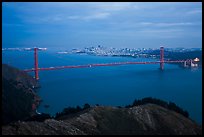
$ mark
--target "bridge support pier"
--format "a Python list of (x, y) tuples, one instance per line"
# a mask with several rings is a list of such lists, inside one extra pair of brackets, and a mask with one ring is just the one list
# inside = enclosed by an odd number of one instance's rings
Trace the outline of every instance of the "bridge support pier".
[(184, 61), (184, 67), (187, 67), (187, 61)]
[(163, 70), (164, 70), (164, 47), (160, 47), (160, 69)]
[(34, 57), (35, 63), (34, 61), (35, 71), (35, 79), (38, 80), (39, 80), (38, 69), (38, 56), (37, 52), (38, 48), (34, 48)]

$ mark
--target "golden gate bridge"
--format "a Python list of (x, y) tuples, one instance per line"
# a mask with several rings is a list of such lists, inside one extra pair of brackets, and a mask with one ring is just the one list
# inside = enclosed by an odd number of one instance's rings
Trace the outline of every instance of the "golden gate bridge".
[(172, 61), (168, 60), (164, 60), (164, 47), (160, 47), (160, 61), (138, 62), (124, 62), (108, 63), (94, 64), (80, 65), (64, 66), (60, 66), (44, 68), (39, 68), (38, 65), (38, 50), (46, 50), (45, 48), (33, 48), (32, 50), (34, 49), (34, 68), (30, 69), (26, 69), (22, 71), (26, 72), (30, 72), (34, 71), (35, 73), (35, 79), (38, 80), (39, 78), (39, 73), (38, 73), (39, 71), (52, 70), (64, 69), (73, 68), (87, 68), (92, 67), (109, 66), (117, 66), (121, 65), (138, 64), (160, 64), (160, 69), (163, 70), (164, 70), (164, 63), (182, 63), (186, 64), (187, 62), (191, 62), (192, 64), (192, 60), (176, 60)]

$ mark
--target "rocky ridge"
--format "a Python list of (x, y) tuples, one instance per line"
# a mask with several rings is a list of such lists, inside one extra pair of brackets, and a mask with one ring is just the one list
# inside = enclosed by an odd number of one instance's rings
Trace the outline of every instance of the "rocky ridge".
[(69, 115), (61, 117), (57, 119), (47, 119), (43, 122), (30, 121), (26, 122), (21, 121), (7, 125), (8, 126), (3, 126), (2, 131), (3, 135), (13, 134), (14, 135), (105, 135), (153, 135), (201, 135), (202, 131), (201, 126), (197, 125), (195, 122), (190, 119), (185, 117), (180, 114), (157, 105), (153, 104), (148, 104), (129, 108), (122, 108), (102, 106), (95, 106), (88, 109), (82, 112), (76, 114), (70, 117)]

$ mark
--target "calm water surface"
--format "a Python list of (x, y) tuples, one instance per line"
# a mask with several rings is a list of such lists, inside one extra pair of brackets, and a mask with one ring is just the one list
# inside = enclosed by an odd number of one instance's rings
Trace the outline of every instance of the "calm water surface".
[[(159, 64), (153, 64), (149, 65), (129, 65), (106, 67), (97, 67), (74, 69), (69, 69), (45, 71), (39, 72), (41, 89), (37, 92), (43, 101), (37, 110), (40, 112), (49, 113), (53, 115), (57, 112), (62, 111), (64, 107), (82, 105), (86, 103), (93, 105), (97, 104), (109, 106), (124, 106), (132, 103), (136, 99), (140, 99), (144, 97), (153, 97), (169, 101), (175, 102), (176, 104), (189, 112), (191, 118), (201, 124), (202, 120), (202, 69), (184, 69), (172, 64), (165, 64), (165, 69), (163, 72), (159, 70)], [(39, 52), (39, 67), (49, 67), (69, 65), (76, 65), (97, 63), (121, 62), (126, 61), (155, 61), (154, 59), (136, 58), (114, 57), (106, 57), (83, 55), (57, 54), (53, 52), (43, 52)], [(31, 51), (24, 52), (14, 51), (4, 51), (2, 54), (3, 62), (12, 65), (21, 69), (32, 68), (34, 63), (33, 58), (33, 52)], [(50, 105), (50, 108), (45, 108), (44, 105)]]

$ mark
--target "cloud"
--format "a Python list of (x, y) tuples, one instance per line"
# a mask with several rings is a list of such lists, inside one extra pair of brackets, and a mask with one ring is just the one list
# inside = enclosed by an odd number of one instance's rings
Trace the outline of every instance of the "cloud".
[(164, 27), (180, 26), (186, 26), (193, 25), (197, 25), (195, 23), (187, 22), (183, 22), (169, 23), (161, 22), (161, 23), (147, 22), (143, 22), (139, 23), (140, 25), (149, 26)]
[(45, 24), (50, 23), (48, 24), (52, 23), (55, 23), (60, 22), (61, 23), (63, 19), (61, 16), (50, 16), (46, 15), (48, 16), (33, 17), (26, 17), (22, 19), (27, 23), (36, 24), (42, 24), (47, 23)]
[[(49, 3), (45, 3), (39, 4), (40, 8), (39, 9), (39, 14), (40, 12), (41, 11), (45, 14), (40, 14), (41, 15), (37, 16), (36, 17), (37, 13), (32, 15), (35, 15), (32, 17), (28, 16), (23, 19), (26, 20), (31, 23), (38, 23), (64, 22), (70, 20), (83, 20), (88, 21), (92, 20), (105, 19), (109, 17), (112, 13), (110, 12), (115, 11), (119, 11), (134, 8), (134, 9), (138, 8), (134, 3), (128, 2), (110, 2), (106, 3), (102, 2), (94, 2), (96, 3), (90, 2), (85, 3), (81, 2), (83, 3), (55, 3), (57, 4)], [(51, 8), (51, 7), (55, 9), (60, 8), (61, 13), (59, 12), (53, 13), (53, 11), (50, 12), (48, 8), (48, 7)], [(76, 8), (76, 10), (68, 11), (72, 9), (73, 9)], [(31, 12), (26, 12), (29, 14), (32, 12), (30, 11)], [(24, 11), (24, 9), (20, 9), (23, 11)], [(82, 11), (83, 12), (78, 12), (78, 11)], [(54, 13), (53, 14), (53, 15), (50, 14)], [(57, 14), (59, 13), (60, 15)], [(79, 8), (80, 6), (80, 10)]]
[[(108, 39), (112, 36), (119, 39), (125, 38), (123, 39), (136, 38), (140, 39), (153, 38), (183, 38), (184, 41), (195, 36), (202, 36), (201, 29), (202, 31), (202, 21), (200, 15), (202, 15), (201, 4), (183, 3), (160, 3), (138, 2), (140, 3), (132, 2), (107, 2), (109, 3), (101, 2), (89, 2), (45, 3), (7, 3), (2, 6), (3, 8), (2, 17), (4, 30), (8, 29), (9, 27), (22, 35), (31, 34), (37, 37), (37, 34), (47, 34), (43, 37), (49, 37), (56, 36), (56, 41), (63, 35), (70, 38), (73, 35), (77, 35), (79, 39), (83, 39), (80, 34), (84, 31), (83, 36), (87, 36), (87, 33), (94, 32), (92, 36), (93, 38), (102, 36)], [(9, 31), (7, 35), (11, 35)], [(70, 33), (71, 35), (65, 35)], [(77, 38), (76, 41), (80, 41)]]
[(99, 20), (108, 18), (111, 14), (107, 12), (103, 12), (99, 13), (93, 13), (86, 15), (71, 15), (69, 16), (65, 14), (57, 15), (46, 15), (30, 17), (24, 17), (23, 20), (28, 23), (37, 24), (46, 23), (51, 24), (55, 23), (56, 24), (61, 24), (69, 22), (71, 20), (79, 20), (84, 21)]
[(76, 16), (72, 15), (74, 16), (69, 16), (66, 18), (71, 19), (79, 19), (80, 17), (81, 16)]
[(19, 27), (23, 26), (23, 24), (19, 24), (9, 23), (2, 23), (3, 26), (14, 27)]
[[(110, 29), (115, 31), (120, 30), (124, 30), (122, 31), (128, 30), (133, 31), (142, 30), (147, 28), (150, 29), (148, 28), (155, 29), (176, 29), (180, 28), (185, 29), (191, 28), (196, 26), (200, 27), (202, 24), (199, 22), (142, 22), (126, 21), (123, 21), (119, 22), (111, 22), (107, 23), (109, 24), (107, 28), (111, 28)], [(185, 27), (187, 28), (184, 28)]]
[(202, 13), (202, 10), (200, 9), (195, 9), (197, 10), (192, 10), (187, 12), (187, 14), (198, 14)]
[(117, 11), (129, 9), (137, 9), (140, 8), (136, 5), (134, 4), (136, 3), (130, 2), (116, 2), (118, 3), (114, 2), (108, 2), (106, 3), (99, 3), (95, 4), (96, 7), (101, 10), (108, 11)]
[(109, 15), (110, 17), (110, 13), (104, 12), (106, 13), (96, 13), (91, 15), (85, 16), (81, 19), (83, 19), (87, 20), (94, 19), (104, 19), (108, 17)]
[(93, 13), (89, 15), (85, 15), (77, 16), (79, 15), (68, 16), (67, 19), (76, 20), (74, 19), (83, 20), (87, 20), (85, 21), (91, 20), (100, 19), (104, 19), (108, 18), (111, 14), (107, 12), (102, 12), (100, 13)]
[(139, 34), (143, 36), (149, 37), (160, 38), (175, 38), (182, 37), (184, 32), (184, 30), (180, 29), (144, 29), (137, 32), (139, 33)]
[(137, 32), (153, 33), (165, 33), (168, 32), (166, 33), (171, 32), (180, 32), (183, 30), (177, 29), (158, 29), (160, 30), (156, 29), (145, 29)]

